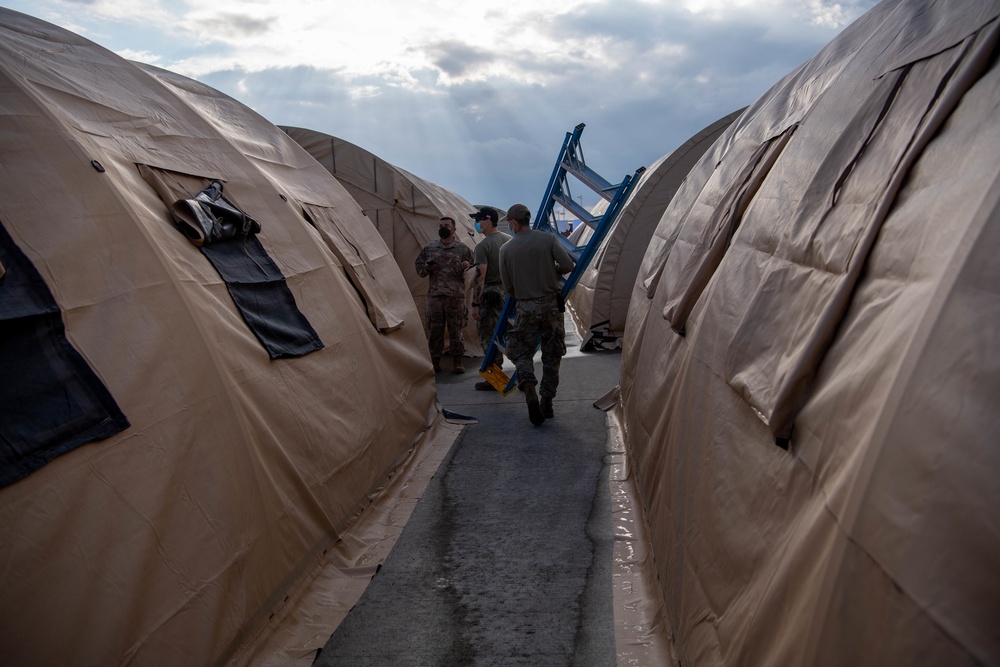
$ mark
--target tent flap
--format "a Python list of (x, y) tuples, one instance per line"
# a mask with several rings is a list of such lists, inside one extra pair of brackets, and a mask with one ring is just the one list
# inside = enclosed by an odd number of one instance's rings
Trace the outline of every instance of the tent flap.
[[(322, 348), (323, 343), (305, 316), (299, 309), (280, 269), (271, 258), (256, 235), (262, 229), (258, 222), (222, 196), (222, 182), (216, 178), (206, 183), (204, 178), (167, 172), (145, 165), (138, 165), (140, 173), (169, 208), (179, 230), (197, 246), (223, 279), (235, 305), (246, 323), (272, 359), (302, 356)], [(192, 198), (185, 192), (192, 187), (200, 191)]]
[(258, 222), (238, 209), (222, 195), (223, 187), (221, 181), (214, 181), (192, 199), (177, 200), (171, 207), (171, 212), (180, 230), (197, 245), (217, 242), (259, 233), (261, 228)]
[(363, 301), (368, 315), (376, 329), (384, 333), (397, 329), (404, 324), (403, 308), (394, 304), (382, 288), (376, 274), (378, 264), (391, 260), (383, 247), (372, 248), (363, 235), (350, 232), (350, 226), (338, 224), (333, 211), (326, 207), (303, 203), (303, 208), (310, 222), (316, 227), (324, 241), (340, 261), (353, 286)]
[(0, 222), (0, 265), (11, 267), (0, 282), (0, 366), (4, 369), (0, 392), (0, 486), (5, 486), (25, 477), (60, 455), (86, 443), (107, 438), (129, 427), (128, 421), (103, 383), (67, 339), (60, 310), (44, 281), (31, 262), (14, 243), (4, 226)]

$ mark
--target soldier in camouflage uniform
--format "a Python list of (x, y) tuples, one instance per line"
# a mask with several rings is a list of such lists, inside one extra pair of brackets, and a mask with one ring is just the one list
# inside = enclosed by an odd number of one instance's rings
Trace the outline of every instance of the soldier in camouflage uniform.
[[(477, 244), (474, 250), (474, 261), (478, 270), (472, 301), (472, 316), (477, 322), (477, 328), (485, 355), (489, 349), (506, 297), (501, 280), (499, 266), (499, 249), (512, 237), (498, 229), (498, 211), (492, 207), (484, 206), (478, 212), (469, 215), (475, 220), (476, 229), (486, 237)], [(494, 390), (488, 382), (481, 381), (476, 383), (475, 388), (479, 390)], [(494, 362), (500, 367), (503, 363), (503, 355), (498, 353)]]
[(429, 277), (426, 312), (429, 330), (428, 346), (435, 372), (441, 372), (440, 359), (443, 353), (445, 328), (447, 327), (453, 359), (453, 372), (457, 374), (466, 372), (463, 361), (464, 347), (462, 332), (467, 322), (468, 313), (466, 308), (464, 272), (470, 267), (473, 259), (471, 250), (455, 238), (456, 227), (453, 219), (445, 217), (440, 219), (439, 232), (440, 240), (433, 241), (422, 249), (415, 261), (416, 272), (422, 277)]
[[(506, 334), (506, 352), (516, 365), (519, 388), (525, 393), (530, 421), (536, 425), (542, 424), (546, 418), (554, 418), (553, 401), (558, 387), (561, 359), (566, 353), (563, 309), (559, 276), (572, 270), (575, 264), (574, 258), (553, 233), (531, 229), (529, 209), (520, 204), (514, 204), (508, 212), (507, 219), (515, 236), (500, 249), (500, 266), (502, 282), (508, 294), (516, 299), (515, 322)], [(536, 393), (537, 380), (534, 371), (534, 356), (536, 343), (540, 336), (543, 374), (541, 385)]]

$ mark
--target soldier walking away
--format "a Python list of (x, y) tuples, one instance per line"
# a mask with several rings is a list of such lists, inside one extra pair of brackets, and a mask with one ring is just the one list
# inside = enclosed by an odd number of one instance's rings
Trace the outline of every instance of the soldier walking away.
[[(574, 258), (553, 233), (531, 229), (530, 212), (523, 204), (515, 204), (508, 209), (507, 218), (514, 237), (500, 249), (500, 269), (502, 282), (507, 293), (516, 299), (515, 322), (506, 335), (507, 353), (516, 365), (519, 388), (524, 392), (531, 423), (537, 425), (554, 416), (553, 401), (558, 387), (561, 358), (566, 354), (563, 308), (559, 275), (570, 272), (575, 264)], [(537, 392), (534, 365), (535, 345), (541, 337), (542, 382)]]
[(429, 277), (426, 312), (429, 330), (428, 346), (435, 373), (441, 372), (440, 360), (443, 353), (445, 327), (449, 334), (454, 373), (464, 373), (464, 346), (462, 332), (467, 322), (464, 273), (472, 264), (472, 251), (465, 245), (457, 240), (455, 235), (456, 225), (451, 217), (442, 217), (439, 226), (439, 240), (433, 241), (423, 248), (415, 260), (415, 269), (420, 277)]
[[(512, 237), (498, 229), (498, 212), (493, 207), (482, 207), (479, 211), (470, 215), (475, 221), (476, 230), (486, 237), (475, 246), (473, 257), (478, 271), (472, 299), (472, 315), (477, 324), (477, 328), (482, 346), (485, 354), (488, 350), (507, 295), (500, 276), (499, 259), (500, 248)], [(488, 382), (480, 381), (475, 384), (476, 390), (492, 390), (493, 388)], [(498, 353), (496, 360), (498, 367), (503, 365), (503, 355)]]

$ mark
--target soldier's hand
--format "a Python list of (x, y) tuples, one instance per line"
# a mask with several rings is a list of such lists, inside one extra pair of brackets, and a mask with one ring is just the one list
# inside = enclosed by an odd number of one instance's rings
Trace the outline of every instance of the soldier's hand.
[(481, 321), (482, 319), (479, 308), (474, 306), (473, 308), (472, 306), (472, 315), (473, 319), (477, 321)]

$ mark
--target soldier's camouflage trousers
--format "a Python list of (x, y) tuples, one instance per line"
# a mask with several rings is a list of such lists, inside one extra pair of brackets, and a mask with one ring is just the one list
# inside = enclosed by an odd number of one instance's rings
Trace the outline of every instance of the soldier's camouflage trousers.
[[(479, 303), (479, 313), (481, 318), (477, 324), (480, 341), (485, 355), (490, 344), (505, 301), (506, 295), (502, 287), (486, 286), (483, 291)], [(495, 362), (498, 366), (503, 364), (503, 355), (498, 352)]]
[(506, 338), (508, 357), (512, 359), (516, 365), (519, 388), (528, 383), (537, 383), (534, 371), (534, 354), (537, 341), (541, 338), (542, 380), (537, 392), (540, 396), (555, 397), (559, 381), (559, 371), (561, 359), (566, 354), (564, 323), (564, 315), (559, 309), (556, 296), (531, 300), (519, 300), (516, 305), (515, 316), (515, 324), (508, 330)]
[(462, 357), (465, 351), (462, 333), (467, 321), (468, 312), (464, 296), (449, 297), (445, 296), (428, 296), (426, 310), (429, 332), (428, 346), (431, 358), (436, 360), (442, 356), (444, 345), (444, 332), (447, 327), (450, 343), (450, 352), (453, 357)]

